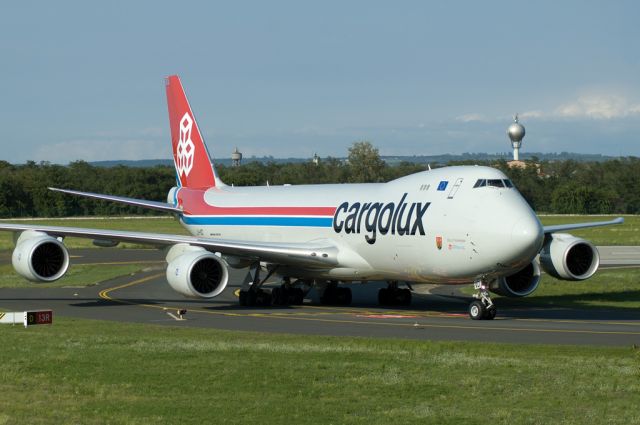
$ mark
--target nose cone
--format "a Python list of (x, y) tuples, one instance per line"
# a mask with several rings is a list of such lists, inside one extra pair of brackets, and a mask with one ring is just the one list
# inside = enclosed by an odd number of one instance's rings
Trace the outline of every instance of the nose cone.
[(511, 236), (511, 248), (516, 257), (520, 259), (532, 259), (537, 255), (541, 248), (544, 240), (544, 235), (543, 228), (537, 217), (533, 214), (528, 214), (516, 220), (513, 226)]

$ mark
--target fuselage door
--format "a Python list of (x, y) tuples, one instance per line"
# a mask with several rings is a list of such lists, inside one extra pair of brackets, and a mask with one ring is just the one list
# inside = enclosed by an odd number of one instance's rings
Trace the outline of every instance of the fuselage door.
[(453, 199), (461, 184), (462, 184), (463, 178), (458, 178), (455, 182), (448, 195), (447, 199)]

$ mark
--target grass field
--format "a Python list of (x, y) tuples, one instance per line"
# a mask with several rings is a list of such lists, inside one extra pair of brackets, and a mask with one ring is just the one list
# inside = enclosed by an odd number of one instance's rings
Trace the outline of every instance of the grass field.
[(420, 423), (445, 424), (640, 424), (640, 351), (632, 348), (602, 348), (435, 342), (244, 333), (186, 328), (177, 328), (56, 318), (53, 326), (28, 328), (7, 326), (0, 329), (1, 358), (0, 373), (0, 424), (103, 424), (213, 423), (238, 424), (399, 424)]

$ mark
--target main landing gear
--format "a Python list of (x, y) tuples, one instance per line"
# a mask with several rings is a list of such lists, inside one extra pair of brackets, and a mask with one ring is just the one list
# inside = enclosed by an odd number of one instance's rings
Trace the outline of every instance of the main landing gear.
[(379, 305), (384, 306), (408, 306), (411, 304), (412, 296), (410, 288), (398, 288), (398, 281), (389, 281), (387, 288), (383, 288), (378, 291), (378, 301)]
[(258, 263), (251, 267), (250, 272), (252, 279), (251, 283), (246, 289), (246, 282), (239, 294), (239, 304), (242, 306), (270, 306), (272, 302), (272, 294), (262, 289), (262, 285), (270, 278), (277, 269), (277, 267), (271, 268), (263, 280), (260, 280), (260, 264)]
[(473, 295), (476, 300), (472, 301), (469, 307), (469, 315), (472, 320), (493, 320), (496, 316), (497, 311), (495, 306), (491, 299), (486, 283), (482, 280), (477, 280), (474, 284), (474, 288), (479, 292)]
[(260, 268), (259, 264), (251, 267), (250, 273), (251, 275), (251, 283), (246, 282), (239, 294), (239, 304), (242, 306), (259, 306), (264, 307), (274, 305), (282, 306), (291, 305), (302, 305), (306, 291), (296, 285), (303, 284), (306, 282), (300, 281), (296, 281), (294, 285), (291, 284), (289, 278), (284, 278), (282, 286), (273, 288), (270, 293), (261, 287), (276, 271), (277, 267), (270, 269), (267, 275), (264, 279), (260, 280)]
[(340, 306), (350, 305), (352, 300), (352, 293), (350, 288), (338, 287), (338, 283), (335, 281), (331, 281), (327, 283), (327, 284), (320, 298), (321, 303), (327, 305), (342, 305)]
[(285, 306), (288, 305), (302, 305), (303, 303), (305, 293), (302, 288), (293, 286), (290, 282), (289, 278), (285, 278), (283, 284), (279, 287), (273, 288), (271, 292), (272, 301), (273, 305)]

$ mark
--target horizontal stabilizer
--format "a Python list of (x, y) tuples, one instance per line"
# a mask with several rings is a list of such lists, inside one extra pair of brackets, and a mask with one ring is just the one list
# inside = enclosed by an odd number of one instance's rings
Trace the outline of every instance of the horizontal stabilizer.
[(154, 201), (142, 200), (132, 198), (86, 192), (48, 187), (52, 191), (81, 196), (89, 198), (116, 202), (128, 205), (174, 213), (182, 213), (181, 209), (173, 205), (166, 203)]

